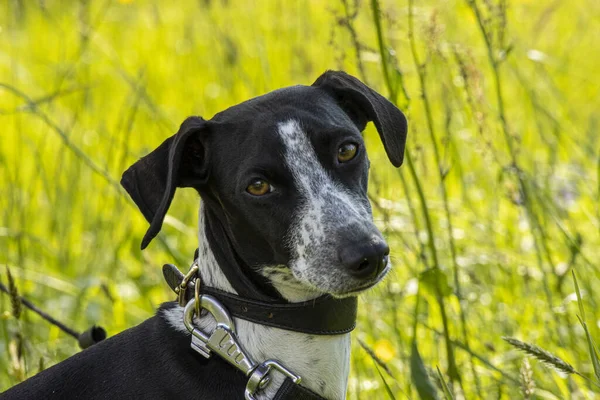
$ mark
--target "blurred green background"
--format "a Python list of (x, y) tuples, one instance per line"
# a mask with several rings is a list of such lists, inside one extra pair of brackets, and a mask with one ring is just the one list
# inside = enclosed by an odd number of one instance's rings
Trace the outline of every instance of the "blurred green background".
[[(186, 269), (196, 246), (197, 196), (191, 190), (178, 192), (159, 240), (142, 253), (138, 246), (148, 224), (118, 185), (121, 172), (172, 134), (187, 115), (209, 117), (224, 108), (282, 86), (312, 83), (325, 69), (342, 69), (359, 77), (395, 102), (409, 116), (410, 128), (405, 165), (396, 171), (388, 162), (372, 126), (365, 132), (372, 162), (370, 192), (377, 222), (390, 242), (395, 270), (382, 285), (362, 297), (359, 324), (353, 335), (352, 367), (348, 399), (423, 398), (549, 399), (592, 399), (599, 394), (600, 372), (593, 369), (594, 339), (600, 343), (600, 208), (600, 137), (599, 128), (600, 2), (593, 0), (456, 0), (432, 1), (346, 0), (316, 1), (186, 0), (171, 2), (152, 0), (109, 1), (103, 0), (8, 0), (0, 3), (0, 280), (8, 286), (7, 267), (11, 270), (18, 292), (80, 331), (99, 323), (113, 335), (151, 316), (158, 304), (174, 298), (161, 278), (160, 265), (171, 261)], [(3, 295), (0, 300), (0, 391), (79, 351), (75, 341)], [(572, 371), (550, 358), (551, 369), (502, 340), (503, 335), (542, 347), (572, 365)], [(571, 271), (577, 272), (582, 300), (579, 308)]]

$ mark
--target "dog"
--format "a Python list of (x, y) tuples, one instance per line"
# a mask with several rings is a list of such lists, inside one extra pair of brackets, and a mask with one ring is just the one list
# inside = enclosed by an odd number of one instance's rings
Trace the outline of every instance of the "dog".
[[(392, 103), (351, 75), (337, 71), (326, 71), (310, 86), (299, 85), (280, 89), (236, 105), (207, 120), (195, 116), (185, 120), (175, 134), (124, 172), (121, 183), (150, 224), (141, 244), (144, 249), (159, 232), (177, 188), (195, 188), (202, 200), (199, 209), (199, 246), (194, 266), (197, 270), (196, 293), (190, 293), (184, 282), (177, 288), (184, 303), (164, 303), (155, 316), (138, 325), (73, 356), (3, 393), (2, 399), (110, 399), (125, 398), (162, 399), (179, 398), (224, 399), (345, 398), (349, 370), (350, 334), (356, 315), (356, 296), (379, 282), (390, 269), (389, 248), (373, 221), (367, 193), (369, 162), (361, 133), (370, 120), (375, 124), (388, 157), (396, 168), (402, 164), (407, 133), (407, 119)], [(205, 341), (197, 339), (218, 330), (225, 331), (236, 360), (268, 360), (267, 377), (245, 393), (258, 368), (242, 370), (228, 356), (206, 348)], [(231, 318), (226, 311), (193, 312), (188, 298), (209, 309), (206, 295), (236, 311)], [(256, 318), (243, 316), (249, 308), (256, 308)]]

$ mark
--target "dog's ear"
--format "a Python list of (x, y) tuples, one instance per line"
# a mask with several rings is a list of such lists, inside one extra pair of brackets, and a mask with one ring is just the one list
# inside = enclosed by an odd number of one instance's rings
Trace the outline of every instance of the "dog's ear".
[(150, 224), (140, 247), (144, 249), (158, 233), (174, 196), (177, 187), (197, 187), (205, 183), (208, 177), (206, 154), (201, 139), (203, 131), (207, 130), (206, 121), (199, 117), (189, 117), (182, 123), (178, 132), (173, 136), (164, 141), (160, 146), (127, 169), (122, 176), (121, 183)]
[(356, 78), (342, 71), (326, 71), (312, 85), (323, 89), (333, 96), (344, 110), (359, 127), (362, 132), (368, 120), (374, 122), (388, 156), (394, 166), (398, 167), (403, 163), (405, 145), (407, 134), (407, 121), (405, 115), (387, 99), (364, 84)]

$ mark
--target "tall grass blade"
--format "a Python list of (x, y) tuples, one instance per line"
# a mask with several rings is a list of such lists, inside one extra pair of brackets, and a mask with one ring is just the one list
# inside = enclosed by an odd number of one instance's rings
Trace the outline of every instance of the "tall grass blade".
[(435, 387), (431, 381), (419, 352), (416, 340), (414, 340), (412, 344), (410, 360), (411, 376), (412, 381), (416, 388), (421, 400), (439, 400)]
[(379, 366), (384, 369), (389, 376), (393, 377), (393, 375), (388, 365), (376, 355), (375, 351), (365, 344), (362, 340), (358, 339), (358, 341), (360, 345), (375, 363)]
[(438, 366), (436, 366), (436, 368), (440, 382), (442, 386), (444, 395), (446, 400), (454, 400), (454, 398), (442, 374)]
[(585, 313), (581, 295), (575, 271), (572, 269), (572, 274), (579, 308), (581, 316), (578, 316), (578, 319), (583, 328), (585, 332), (589, 351), (596, 378), (600, 384), (600, 361), (598, 356), (597, 349), (596, 345), (590, 333), (585, 320)]
[(585, 333), (588, 346), (588, 351), (589, 351), (596, 378), (600, 384), (600, 363), (598, 357), (597, 348), (594, 341), (590, 334), (586, 323), (582, 320), (580, 316), (577, 316), (578, 319), (583, 328)]
[(576, 275), (575, 270), (571, 270), (572, 274), (577, 300), (581, 318), (584, 322), (586, 319), (585, 312), (582, 300), (582, 298), (579, 286)]
[(376, 369), (380, 377), (384, 384), (385, 389), (388, 396), (391, 400), (395, 400), (395, 396), (394, 396), (393, 392), (390, 387), (377, 364), (375, 364)]

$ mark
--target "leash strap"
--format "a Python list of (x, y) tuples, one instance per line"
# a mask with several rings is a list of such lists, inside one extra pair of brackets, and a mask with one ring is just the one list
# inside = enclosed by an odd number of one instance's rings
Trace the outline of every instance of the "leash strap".
[[(338, 299), (326, 295), (310, 301), (299, 303), (268, 302), (245, 298), (210, 287), (202, 286), (199, 293), (210, 295), (218, 299), (232, 316), (264, 325), (307, 334), (326, 335), (336, 335), (350, 332), (355, 328), (357, 315), (357, 297)], [(179, 288), (185, 276), (172, 264), (164, 264), (163, 269), (163, 275), (171, 288), (179, 294), (180, 304), (184, 304), (194, 297), (195, 285), (194, 281), (186, 282), (184, 294)]]
[(272, 400), (325, 400), (323, 397), (304, 387), (294, 383), (291, 379), (287, 378), (286, 379)]

